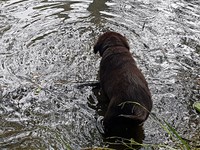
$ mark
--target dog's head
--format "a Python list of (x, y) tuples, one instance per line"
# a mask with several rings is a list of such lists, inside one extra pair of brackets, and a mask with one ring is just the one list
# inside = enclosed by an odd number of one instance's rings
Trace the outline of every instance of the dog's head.
[(94, 53), (97, 53), (99, 51), (101, 57), (103, 55), (104, 51), (108, 48), (118, 46), (122, 46), (128, 49), (129, 51), (129, 45), (126, 38), (120, 34), (116, 32), (110, 32), (112, 31), (108, 32), (107, 32), (101, 35), (96, 43), (94, 47)]

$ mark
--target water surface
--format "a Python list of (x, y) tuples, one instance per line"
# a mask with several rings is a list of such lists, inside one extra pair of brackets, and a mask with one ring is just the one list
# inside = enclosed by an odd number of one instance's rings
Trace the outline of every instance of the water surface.
[[(0, 0), (0, 7), (0, 149), (65, 149), (69, 146), (73, 149), (81, 149), (86, 147), (109, 146), (97, 128), (97, 120), (103, 113), (98, 104), (99, 97), (93, 86), (77, 86), (84, 84), (96, 82), (100, 59), (98, 55), (93, 54), (92, 48), (98, 36), (108, 30), (116, 31), (126, 36), (129, 41), (132, 53), (145, 76), (149, 84), (154, 104), (152, 113), (165, 120), (176, 129), (178, 133), (192, 145), (200, 145), (200, 115), (192, 107), (193, 103), (200, 100), (200, 2), (196, 0), (151, 0), (81, 0)], [(150, 117), (144, 124), (144, 132), (143, 143), (164, 144), (173, 145), (169, 135)]]

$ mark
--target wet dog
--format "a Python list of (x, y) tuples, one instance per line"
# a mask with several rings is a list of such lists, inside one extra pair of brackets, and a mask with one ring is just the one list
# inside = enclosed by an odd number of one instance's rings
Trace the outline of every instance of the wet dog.
[(103, 91), (108, 98), (109, 104), (106, 112), (104, 117), (103, 124), (106, 132), (108, 132), (117, 125), (122, 124), (126, 126), (129, 125), (134, 125), (139, 126), (147, 119), (152, 108), (152, 104), (151, 95), (145, 78), (138, 67), (129, 50), (129, 45), (126, 38), (120, 34), (115, 32), (107, 32), (100, 36), (94, 47), (94, 53), (98, 52), (102, 58), (100, 64), (100, 84)]

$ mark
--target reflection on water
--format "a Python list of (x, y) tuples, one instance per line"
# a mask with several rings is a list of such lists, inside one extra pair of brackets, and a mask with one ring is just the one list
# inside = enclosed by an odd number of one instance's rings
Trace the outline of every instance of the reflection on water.
[(93, 23), (98, 26), (102, 21), (103, 19), (101, 11), (104, 11), (108, 9), (109, 8), (106, 4), (106, 2), (109, 0), (100, 0), (102, 1), (97, 0), (93, 0), (89, 5), (90, 6), (86, 9), (92, 14), (90, 14), (91, 18), (91, 23)]
[[(200, 3), (195, 0), (190, 1), (182, 0), (169, 0), (165, 1), (157, 0), (140, 0), (136, 1), (108, 0), (61, 0), (57, 1), (49, 0), (8, 0), (0, 2), (0, 123), (0, 149), (66, 149), (70, 147), (73, 149), (78, 149), (97, 146), (109, 146), (107, 142), (98, 130), (98, 118), (104, 114), (106, 106), (99, 104), (99, 91), (94, 91), (94, 87), (90, 86), (83, 86), (78, 89), (78, 85), (96, 82), (100, 58), (93, 54), (92, 48), (97, 38), (103, 31), (112, 30), (119, 32), (127, 37), (129, 41), (132, 53), (147, 79), (152, 93), (154, 103), (154, 107), (152, 112), (160, 118), (164, 118), (168, 122), (179, 132), (181, 136), (189, 141), (192, 146), (200, 145), (200, 116), (192, 107), (194, 102), (199, 101), (200, 83), (200, 11)], [(169, 137), (153, 119), (149, 118), (144, 125), (144, 130), (143, 143), (167, 143), (171, 145), (171, 141)]]

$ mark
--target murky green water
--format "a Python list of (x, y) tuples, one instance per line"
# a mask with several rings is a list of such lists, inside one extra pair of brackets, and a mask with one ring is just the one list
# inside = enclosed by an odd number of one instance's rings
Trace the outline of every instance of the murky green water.
[[(129, 0), (125, 1), (121, 0), (11, 0), (1, 0), (0, 3), (0, 149), (65, 149), (69, 146), (73, 149), (80, 149), (88, 147), (101, 146), (108, 146), (103, 137), (99, 132), (97, 128), (97, 118), (99, 118), (102, 110), (98, 107), (98, 97), (92, 86), (83, 86), (78, 89), (78, 85), (97, 81), (97, 74), (100, 60), (99, 56), (95, 56), (92, 51), (94, 43), (98, 36), (105, 31), (110, 30), (116, 31), (126, 36), (129, 40), (131, 51), (136, 59), (138, 64), (147, 78), (152, 94), (154, 105), (152, 112), (160, 118), (164, 118), (169, 123), (179, 132), (181, 136), (189, 141), (191, 145), (200, 145), (200, 115), (192, 107), (193, 103), (200, 100), (200, 4), (199, 0)], [(144, 125), (144, 134), (143, 143), (163, 143), (172, 145), (170, 138), (156, 122), (149, 118)]]

